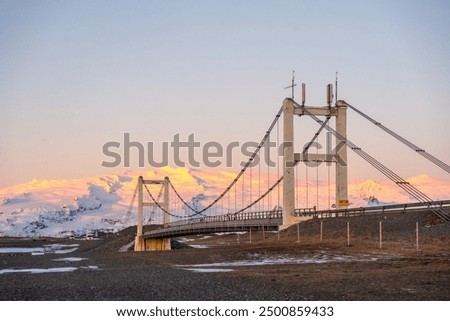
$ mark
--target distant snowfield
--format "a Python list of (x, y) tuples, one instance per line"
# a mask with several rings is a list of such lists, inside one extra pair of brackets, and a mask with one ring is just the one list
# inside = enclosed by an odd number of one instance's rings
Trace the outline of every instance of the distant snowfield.
[[(117, 232), (122, 229), (136, 224), (136, 207), (129, 216), (127, 212), (134, 192), (138, 176), (142, 176), (147, 179), (162, 179), (167, 175), (185, 199), (199, 208), (203, 208), (223, 190), (235, 176), (235, 172), (220, 170), (204, 170), (166, 167), (148, 171), (127, 171), (82, 179), (52, 180), (33, 180), (28, 183), (0, 189), (0, 236), (34, 237), (40, 235), (45, 236), (66, 237), (70, 235), (82, 236), (95, 231)], [(349, 199), (353, 206), (361, 206), (411, 202), (415, 201), (390, 181), (367, 181), (349, 183)], [(450, 199), (450, 181), (434, 179), (424, 175), (408, 179), (413, 185), (435, 200)], [(319, 209), (328, 207), (328, 186), (321, 182), (319, 186)], [(298, 186), (298, 195), (299, 207), (306, 207), (305, 194), (305, 187)], [(316, 205), (316, 187), (309, 189), (309, 207)], [(331, 198), (333, 203), (334, 187), (331, 187)], [(261, 181), (261, 186), (267, 186), (267, 182)], [(310, 182), (311, 187), (316, 183)]]

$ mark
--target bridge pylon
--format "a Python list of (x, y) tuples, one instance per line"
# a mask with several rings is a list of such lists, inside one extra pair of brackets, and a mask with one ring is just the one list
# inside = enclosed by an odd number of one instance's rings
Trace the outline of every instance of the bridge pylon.
[(283, 227), (287, 228), (295, 223), (296, 219), (294, 215), (295, 211), (295, 186), (294, 141), (294, 105), (292, 99), (285, 99), (283, 103)]
[[(346, 141), (340, 139), (336, 137), (336, 180), (336, 208), (345, 208), (349, 206), (348, 195), (348, 173), (347, 146)], [(339, 137), (346, 140), (347, 134), (347, 104), (343, 101), (339, 100), (336, 104), (336, 131)]]
[(143, 207), (153, 207), (157, 205), (155, 202), (144, 202), (144, 196), (143, 198), (145, 184), (156, 184), (163, 185), (163, 202), (159, 202), (159, 206), (163, 209), (164, 215), (163, 224), (166, 228), (170, 221), (169, 212), (169, 179), (167, 176), (162, 180), (144, 180), (142, 176), (139, 176), (138, 181), (138, 211), (137, 234), (135, 240), (135, 245), (134, 250), (137, 251), (171, 250), (171, 242), (170, 238), (146, 239), (143, 238)]
[[(346, 143), (347, 131), (347, 105), (344, 101), (340, 100), (336, 102), (335, 106), (331, 106), (332, 88), (329, 84), (328, 91), (328, 106), (317, 107), (309, 106), (305, 106), (303, 101), (301, 105), (297, 103), (291, 98), (286, 98), (283, 102), (283, 190), (283, 222), (281, 228), (287, 228), (292, 225), (301, 220), (301, 218), (295, 216), (295, 167), (299, 161), (308, 162), (335, 162), (336, 188), (336, 208), (345, 208), (349, 206), (348, 195), (348, 178), (347, 147)], [(294, 153), (294, 116), (300, 116), (304, 115), (325, 116), (329, 119), (331, 117), (336, 117), (336, 129), (335, 149), (328, 150), (326, 154), (307, 154), (308, 150), (304, 148), (303, 153)]]

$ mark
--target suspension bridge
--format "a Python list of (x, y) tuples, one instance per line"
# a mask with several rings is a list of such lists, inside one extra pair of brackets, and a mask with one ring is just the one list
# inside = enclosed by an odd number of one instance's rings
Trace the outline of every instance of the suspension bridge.
[[(450, 166), (375, 120), (359, 109), (343, 100), (335, 100), (333, 106), (333, 89), (331, 83), (327, 88), (327, 106), (305, 106), (305, 87), (302, 83), (302, 93), (300, 102), (290, 98), (286, 98), (261, 140), (241, 169), (222, 192), (216, 194), (205, 207), (199, 208), (195, 198), (187, 202), (168, 177), (161, 180), (147, 180), (140, 176), (128, 212), (132, 212), (133, 205), (137, 196), (137, 235), (135, 241), (135, 251), (170, 249), (170, 238), (201, 233), (248, 231), (261, 227), (266, 230), (279, 230), (315, 217), (326, 218), (333, 217), (416, 211), (426, 209), (442, 221), (450, 221), (450, 201), (435, 201), (353, 142), (347, 136), (347, 111), (351, 110), (387, 133), (442, 170), (450, 174)], [(348, 174), (347, 153), (349, 149), (388, 178), (417, 202), (384, 206), (351, 208), (348, 198)], [(294, 118), (310, 118), (318, 123), (318, 129), (299, 151), (295, 153)], [(334, 137), (330, 140), (333, 148), (327, 148), (327, 153), (310, 152), (311, 148), (317, 146), (320, 134), (326, 130)], [(323, 202), (319, 197), (319, 164), (326, 164), (327, 187), (327, 201)], [(278, 147), (275, 164), (270, 164), (263, 152), (275, 140)], [(312, 196), (308, 174), (308, 169), (316, 169), (316, 193)], [(158, 224), (160, 228), (143, 233), (143, 225)], [(300, 163), (305, 165), (304, 187), (302, 186), (299, 171)], [(332, 168), (334, 170), (333, 187), (331, 175)], [(144, 209), (150, 209), (145, 216)]]

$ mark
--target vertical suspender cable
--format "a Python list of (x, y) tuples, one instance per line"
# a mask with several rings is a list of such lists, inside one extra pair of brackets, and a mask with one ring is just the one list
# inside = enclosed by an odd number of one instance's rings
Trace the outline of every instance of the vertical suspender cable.
[(234, 185), (235, 197), (234, 212), (238, 211), (237, 210), (237, 184)]
[(299, 170), (298, 171), (299, 165), (298, 165), (296, 166), (295, 167), (295, 200), (295, 204), (294, 208), (299, 208), (299, 201), (298, 197), (299, 193), (299, 188), (298, 184), (299, 178), (298, 176)]
[(252, 193), (252, 186), (253, 182), (252, 171), (252, 167), (250, 167), (250, 171), (249, 176), (250, 174), (250, 179), (249, 184), (250, 182), (249, 191), (249, 201), (251, 202), (253, 198)]
[(309, 206), (309, 188), (308, 167), (309, 167), (308, 164), (309, 164), (306, 160), (305, 162), (305, 183), (306, 191), (305, 195), (306, 197), (306, 208), (310, 207)]
[(331, 199), (330, 201), (331, 196), (331, 192), (330, 188), (331, 190), (330, 181), (330, 168), (332, 165), (331, 161), (326, 163), (327, 167), (328, 175), (327, 179), (328, 177), (328, 183), (327, 181), (328, 187), (328, 209), (331, 209)]
[[(267, 189), (271, 188), (270, 187), (270, 161), (268, 161), (267, 162)], [(267, 196), (267, 210), (270, 210), (270, 192)], [(268, 156), (269, 160), (270, 160), (270, 149), (269, 147)], [(270, 135), (269, 137), (269, 142), (270, 140)]]
[[(258, 199), (261, 195), (261, 162), (262, 160), (260, 156), (258, 166)], [(261, 210), (261, 203), (258, 203), (258, 206), (260, 212)]]
[(225, 214), (223, 203), (224, 201), (222, 197), (221, 201), (221, 205), (220, 212), (221, 214)]
[(245, 172), (242, 176), (242, 190), (241, 194), (242, 198), (241, 206), (239, 207), (243, 208), (244, 206), (245, 189)]
[(320, 208), (319, 203), (319, 169), (320, 163), (318, 159), (318, 152), (319, 140), (317, 136), (316, 140), (317, 144), (316, 153), (317, 157), (316, 176), (316, 206), (318, 210)]
[(228, 207), (227, 212), (230, 213), (231, 213), (230, 206), (231, 206), (230, 201), (230, 197), (231, 191), (228, 191), (227, 193), (228, 203)]
[[(276, 148), (277, 152), (276, 152), (277, 170), (277, 178), (281, 177), (280, 176), (280, 162), (279, 160), (280, 158), (278, 153), (280, 144), (279, 133), (279, 122), (277, 122), (277, 141)], [(278, 183), (277, 188), (277, 208), (279, 207), (280, 203), (280, 186)]]

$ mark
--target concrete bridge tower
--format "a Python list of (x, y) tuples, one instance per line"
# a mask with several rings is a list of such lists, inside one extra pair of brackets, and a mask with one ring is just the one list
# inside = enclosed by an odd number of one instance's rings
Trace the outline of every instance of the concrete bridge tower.
[(159, 202), (160, 207), (161, 206), (164, 213), (163, 218), (164, 216), (163, 223), (166, 227), (170, 221), (169, 212), (169, 178), (165, 176), (164, 180), (144, 180), (142, 176), (139, 176), (138, 181), (138, 215), (137, 234), (135, 240), (135, 251), (169, 250), (171, 249), (171, 242), (170, 238), (144, 239), (143, 236), (143, 208), (148, 206), (149, 207), (157, 206), (156, 202), (144, 202), (144, 184), (158, 184), (163, 185), (164, 194), (163, 198), (163, 202)]
[[(320, 162), (333, 160), (336, 164), (335, 168), (336, 172), (336, 207), (343, 208), (349, 206), (348, 195), (347, 151), (346, 139), (347, 135), (347, 106), (345, 102), (341, 100), (337, 101), (334, 107), (331, 106), (332, 96), (332, 85), (328, 85), (328, 106), (319, 107), (307, 106), (304, 105), (304, 91), (302, 97), (302, 104), (297, 104), (292, 98), (286, 98), (283, 102), (283, 204), (283, 223), (282, 228), (286, 228), (298, 222), (299, 218), (295, 216), (295, 163), (298, 161), (316, 161)], [(307, 115), (336, 117), (336, 134), (334, 154), (322, 154), (306, 155), (299, 153), (294, 153), (294, 115)]]

